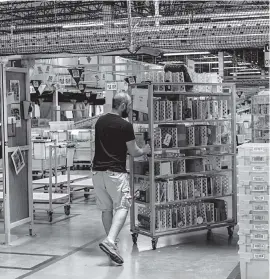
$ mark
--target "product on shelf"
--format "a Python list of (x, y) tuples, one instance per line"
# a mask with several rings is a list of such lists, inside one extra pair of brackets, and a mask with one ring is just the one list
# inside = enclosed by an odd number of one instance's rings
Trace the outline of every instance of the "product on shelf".
[[(179, 205), (174, 207), (156, 208), (156, 231), (164, 231), (172, 229), (187, 229), (189, 228), (216, 222), (221, 222), (227, 220), (227, 206), (225, 201), (221, 200), (212, 200), (209, 202), (191, 203), (187, 205)], [(143, 208), (139, 206), (137, 218), (139, 227), (149, 231), (150, 228), (150, 213), (147, 208)]]

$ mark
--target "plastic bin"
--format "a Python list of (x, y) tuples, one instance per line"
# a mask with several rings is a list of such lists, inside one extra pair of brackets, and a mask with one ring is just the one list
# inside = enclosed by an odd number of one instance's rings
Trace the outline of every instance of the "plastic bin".
[(254, 231), (266, 232), (266, 231), (270, 233), (269, 228), (269, 224), (265, 223), (259, 224), (254, 223), (252, 220), (246, 221), (242, 221), (241, 219), (238, 223), (239, 229), (239, 231), (245, 233), (247, 231)]
[(241, 157), (237, 157), (237, 168), (239, 168), (241, 166), (249, 166), (249, 165), (253, 167), (254, 166), (264, 166), (268, 167), (270, 162), (269, 157), (263, 156), (264, 155), (259, 155), (259, 156)]
[(74, 121), (52, 121), (54, 122), (49, 122), (50, 128), (51, 131), (64, 130), (69, 130), (73, 129), (74, 125)]
[(254, 214), (247, 214), (239, 212), (238, 213), (239, 221), (245, 221), (243, 222), (249, 221), (264, 222), (269, 222), (269, 212), (254, 212)]
[(257, 232), (253, 231), (255, 232), (249, 234), (238, 232), (239, 237), (239, 241), (240, 243), (244, 243), (245, 245), (260, 244), (269, 245), (270, 236), (269, 235), (267, 232)]
[(238, 157), (244, 157), (261, 156), (270, 157), (270, 148), (268, 143), (247, 143), (238, 147)]
[(252, 245), (246, 245), (245, 243), (239, 242), (238, 241), (239, 248), (239, 252), (242, 253), (256, 253), (260, 254), (260, 253), (264, 254), (265, 253), (269, 253), (269, 244), (255, 243), (250, 244)]
[(268, 185), (270, 181), (269, 174), (268, 172), (245, 172), (241, 171), (243, 172), (238, 172), (237, 179), (238, 179), (238, 183), (246, 185), (249, 185), (250, 182), (266, 182)]
[(254, 172), (258, 173), (265, 172), (270, 173), (270, 169), (269, 166), (263, 165), (254, 166), (252, 165), (247, 165), (241, 166), (243, 165), (238, 165), (237, 168), (237, 173), (240, 174), (243, 172)]
[(270, 185), (268, 185), (265, 183), (255, 183), (251, 182), (247, 185), (243, 184), (238, 185), (237, 190), (238, 190), (238, 194), (243, 195), (250, 195), (253, 193), (261, 194), (265, 195), (269, 195), (269, 193)]
[(240, 256), (240, 263), (241, 279), (268, 279), (269, 277), (269, 261), (267, 260), (253, 259), (248, 260), (246, 257), (240, 255), (247, 254), (245, 253), (239, 252)]

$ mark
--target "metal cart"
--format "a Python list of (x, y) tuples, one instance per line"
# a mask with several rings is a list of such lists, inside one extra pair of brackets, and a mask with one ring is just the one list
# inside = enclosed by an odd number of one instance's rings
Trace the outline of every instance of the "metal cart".
[[(144, 141), (149, 142), (152, 148), (150, 157), (131, 158), (130, 165), (130, 176), (131, 194), (134, 198), (131, 210), (131, 229), (133, 241), (135, 245), (139, 234), (151, 237), (153, 250), (157, 247), (158, 237), (201, 230), (207, 230), (207, 238), (211, 235), (212, 228), (227, 227), (229, 236), (233, 236), (233, 229), (237, 222), (236, 172), (235, 113), (235, 85), (222, 83), (215, 84), (197, 83), (174, 83), (170, 82), (162, 83), (150, 83), (137, 84), (130, 86), (130, 92), (132, 96), (134, 113), (130, 121), (137, 126), (148, 127), (137, 141)], [(231, 129), (224, 133), (224, 122), (230, 122)], [(226, 114), (230, 105), (232, 118)], [(142, 111), (143, 104), (148, 104), (147, 108)], [(206, 88), (203, 92), (201, 88)]]
[[(74, 145), (70, 145), (66, 144), (67, 145), (49, 145), (49, 178), (44, 179), (42, 187), (46, 186), (46, 180), (48, 180), (48, 193), (37, 192), (33, 192), (34, 214), (38, 211), (46, 211), (48, 216), (48, 221), (51, 223), (53, 220), (53, 214), (55, 209), (60, 207), (64, 207), (64, 212), (67, 216), (70, 215), (70, 172), (70, 168), (73, 164), (74, 149)], [(66, 156), (66, 162), (67, 174), (65, 180), (67, 182), (66, 193), (58, 193), (58, 177), (53, 175), (53, 161), (57, 155), (57, 150), (59, 149), (65, 150)], [(34, 181), (34, 184), (40, 184), (34, 188), (36, 190), (41, 188), (40, 181), (38, 182)], [(54, 189), (55, 191), (53, 193), (53, 186), (55, 186)], [(40, 206), (43, 205), (43, 207)]]

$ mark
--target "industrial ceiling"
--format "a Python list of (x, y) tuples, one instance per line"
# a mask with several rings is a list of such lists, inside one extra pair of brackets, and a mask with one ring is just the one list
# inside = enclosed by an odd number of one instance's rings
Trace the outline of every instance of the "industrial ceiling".
[(262, 48), (269, 42), (269, 1), (198, 1), (156, 0), (136, 1), (129, 0), (125, 1), (0, 1), (0, 55), (61, 53), (96, 54), (125, 51), (133, 54), (143, 50), (141, 49), (167, 51), (206, 50), (223, 50), (257, 48)]

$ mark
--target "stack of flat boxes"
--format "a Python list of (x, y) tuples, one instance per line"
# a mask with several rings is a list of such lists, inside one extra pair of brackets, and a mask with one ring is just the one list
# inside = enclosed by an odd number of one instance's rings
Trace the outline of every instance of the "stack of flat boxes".
[(261, 143), (250, 143), (239, 146), (237, 162), (238, 160), (238, 200), (239, 242), (239, 249), (241, 273), (241, 279), (264, 279), (269, 278), (269, 220), (269, 148), (269, 144)]

